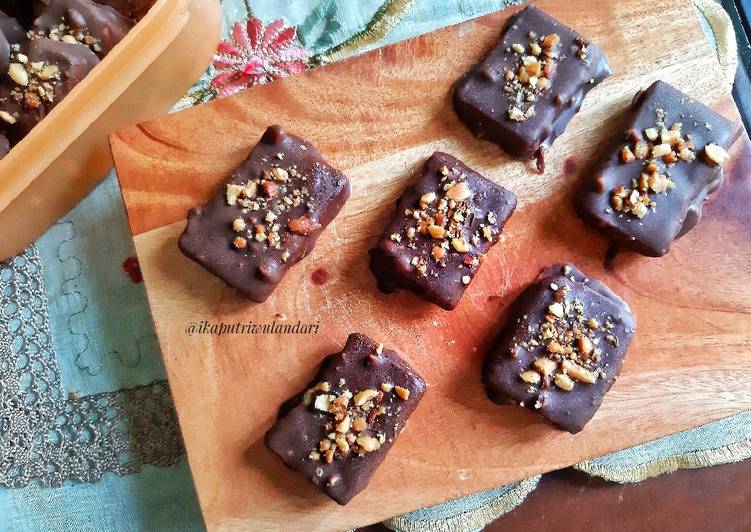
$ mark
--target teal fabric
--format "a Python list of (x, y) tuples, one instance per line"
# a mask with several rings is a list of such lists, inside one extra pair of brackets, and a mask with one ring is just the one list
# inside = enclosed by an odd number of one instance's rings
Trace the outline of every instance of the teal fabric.
[(114, 530), (123, 531), (200, 531), (204, 529), (189, 470), (184, 458), (179, 464), (170, 468), (157, 468), (148, 466), (140, 473), (123, 477), (108, 476), (99, 482), (91, 484), (70, 484), (57, 488), (31, 486), (21, 489), (0, 489), (0, 531), (17, 532), (60, 531), (99, 532)]
[[(66, 396), (78, 397), (147, 385), (166, 378), (153, 329), (143, 286), (138, 280), (131, 258), (134, 254), (117, 181), (113, 173), (93, 193), (35, 244), (42, 270), (26, 273), (37, 277), (45, 295), (41, 298), (51, 346), (59, 368), (59, 381)], [(139, 471), (125, 476), (109, 472), (95, 483), (65, 482), (61, 487), (51, 487), (37, 481), (20, 488), (0, 488), (0, 530), (203, 530), (201, 516), (185, 458), (170, 467), (143, 466)], [(250, 0), (253, 15), (266, 24), (281, 17), (298, 29), (299, 41), (314, 55), (348, 39), (366, 27), (385, 0)], [(385, 38), (358, 51), (404, 39), (506, 7), (510, 3), (499, 0), (413, 0), (402, 21)], [(680, 442), (669, 439), (599, 459), (604, 468), (616, 465), (627, 469), (673, 453), (693, 452), (743, 440), (736, 423), (726, 423), (719, 429), (707, 428), (682, 434)], [(526, 493), (515, 485), (508, 485), (392, 520), (390, 525), (412, 530), (426, 529), (466, 514), (476, 520), (480, 514), (487, 517), (486, 509), (513, 493), (515, 505)], [(245, 0), (223, 0), (225, 37), (232, 23), (248, 18)], [(10, 337), (0, 339), (20, 357), (33, 355), (33, 342), (25, 341), (17, 325), (9, 324)], [(3, 294), (11, 308), (16, 295), (12, 291)], [(208, 87), (210, 71), (196, 87)], [(185, 99), (178, 107), (188, 106), (196, 100)], [(744, 427), (748, 427), (748, 418), (738, 418)], [(533, 490), (533, 482), (524, 485)]]

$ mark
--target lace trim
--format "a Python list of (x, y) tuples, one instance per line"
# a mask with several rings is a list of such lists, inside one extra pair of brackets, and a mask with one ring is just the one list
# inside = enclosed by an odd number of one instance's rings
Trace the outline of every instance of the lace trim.
[(50, 333), (41, 264), (36, 247), (32, 245), (27, 251), (11, 260), (0, 263), (0, 485), (7, 487), (22, 487), (34, 480), (48, 486), (59, 486), (65, 481), (94, 482), (107, 472), (125, 475), (137, 472), (146, 464), (163, 467), (172, 465), (185, 453), (171, 396), (165, 380), (131, 389), (79, 397), (64, 395)]

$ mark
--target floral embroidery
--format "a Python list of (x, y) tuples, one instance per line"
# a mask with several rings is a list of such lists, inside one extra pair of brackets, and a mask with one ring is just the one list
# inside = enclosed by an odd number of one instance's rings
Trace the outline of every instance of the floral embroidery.
[(210, 82), (220, 97), (228, 96), (253, 86), (269, 82), (275, 79), (304, 71), (308, 66), (310, 52), (301, 46), (297, 38), (296, 28), (287, 26), (281, 18), (264, 27), (259, 19), (251, 17), (247, 22), (234, 23), (231, 34), (231, 40), (221, 42), (214, 58), (213, 65), (217, 73)]

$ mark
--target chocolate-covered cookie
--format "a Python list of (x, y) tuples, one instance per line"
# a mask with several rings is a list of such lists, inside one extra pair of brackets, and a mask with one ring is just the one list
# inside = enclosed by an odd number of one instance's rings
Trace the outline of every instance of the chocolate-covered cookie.
[(34, 35), (68, 43), (86, 45), (100, 57), (104, 57), (118, 43), (123, 39), (133, 25), (133, 21), (125, 17), (111, 7), (95, 3), (90, 0), (45, 0), (46, 4), (38, 12), (38, 17), (34, 20), (31, 30)]
[(370, 252), (370, 267), (382, 292), (389, 293), (402, 289), (407, 289), (447, 310), (455, 308), (474, 277), (490, 248), (498, 242), (504, 225), (516, 207), (516, 198), (514, 194), (482, 176), (457, 159), (445, 153), (435, 152), (426, 162), (415, 184), (407, 188), (401, 197), (382, 237)]
[(542, 169), (542, 150), (550, 146), (578, 111), (587, 93), (611, 74), (605, 55), (595, 44), (537, 8), (530, 5), (509, 19), (499, 42), (486, 58), (471, 68), (454, 86), (454, 103), (458, 116), (476, 134), (499, 145), (512, 156), (526, 158), (537, 156)]
[(89, 48), (75, 44), (68, 44), (47, 39), (36, 39), (11, 46), (11, 56), (7, 76), (3, 77), (0, 87), (0, 129), (5, 130), (12, 145), (16, 144), (62, 100), (100, 61)]
[(253, 301), (262, 302), (268, 298), (289, 269), (312, 251), (320, 234), (335, 217), (349, 197), (351, 189), (347, 177), (326, 162), (318, 150), (308, 141), (287, 133), (278, 126), (270, 126), (247, 158), (233, 173), (228, 182), (210, 202), (189, 212), (187, 226), (178, 243), (184, 254), (200, 264)]
[(595, 414), (620, 372), (624, 358), (635, 333), (636, 321), (627, 304), (607, 287), (598, 281), (587, 277), (572, 265), (555, 264), (545, 269), (534, 283), (515, 301), (509, 320), (485, 362), (482, 376), (489, 398), (499, 404), (517, 404), (537, 412), (570, 433), (578, 433)]
[(382, 462), (426, 391), (426, 382), (394, 351), (385, 349), (363, 334), (352, 333), (348, 338), (343, 350), (326, 358), (317, 375), (304, 392), (288, 400), (280, 411), (279, 419), (266, 435), (265, 444), (291, 469), (299, 472), (338, 503), (344, 505), (366, 487), (375, 471)]
[(713, 110), (660, 80), (635, 96), (630, 110), (625, 138), (618, 138), (576, 197), (577, 211), (581, 217), (599, 229), (613, 242), (647, 256), (663, 256), (669, 251), (672, 241), (684, 235), (700, 221), (704, 199), (720, 186), (723, 178), (722, 167), (729, 157), (727, 150), (737, 127)]

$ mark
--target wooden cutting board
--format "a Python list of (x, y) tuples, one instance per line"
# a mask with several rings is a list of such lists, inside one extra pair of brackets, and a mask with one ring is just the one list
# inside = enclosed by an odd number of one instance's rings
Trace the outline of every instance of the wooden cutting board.
[[(751, 345), (751, 183), (751, 145), (739, 126), (725, 185), (705, 206), (704, 221), (661, 260), (623, 254), (605, 268), (606, 241), (576, 218), (571, 204), (575, 184), (610, 138), (620, 131), (623, 112), (635, 92), (661, 78), (741, 123), (737, 112), (694, 10), (688, 1), (575, 0), (568, 2), (540, 1), (538, 5), (602, 45), (616, 74), (588, 96), (583, 109), (549, 153), (547, 173), (539, 176), (528, 163), (512, 161), (495, 145), (473, 138), (455, 116), (450, 101), (450, 84), (492, 46), (511, 11), (497, 13), (378, 50), (368, 54), (119, 132), (110, 139), (201, 506), (209, 529), (346, 529), (537, 474), (693, 427), (751, 408)], [(480, 383), (480, 364), (512, 300), (546, 264), (570, 260), (620, 293), (638, 314), (639, 330), (620, 377), (593, 421), (577, 437), (560, 431), (532, 413), (516, 407), (491, 404)], [(221, 190), (221, 183), (272, 122), (312, 141), (353, 180), (352, 197), (307, 259), (293, 269), (267, 303), (253, 306), (177, 251), (186, 211)], [(367, 490), (341, 508), (289, 470), (263, 446), (263, 435), (273, 422), (279, 403), (306, 385), (321, 358), (339, 349), (351, 331), (362, 332), (400, 351), (432, 386)], [(446, 150), (517, 194), (521, 205), (456, 311), (445, 312), (406, 293), (386, 296), (378, 292), (367, 265), (367, 250), (374, 244), (398, 195), (427, 156), (437, 149)], [(188, 335), (185, 327), (205, 321), (268, 323), (282, 320), (320, 323), (318, 335)]]

